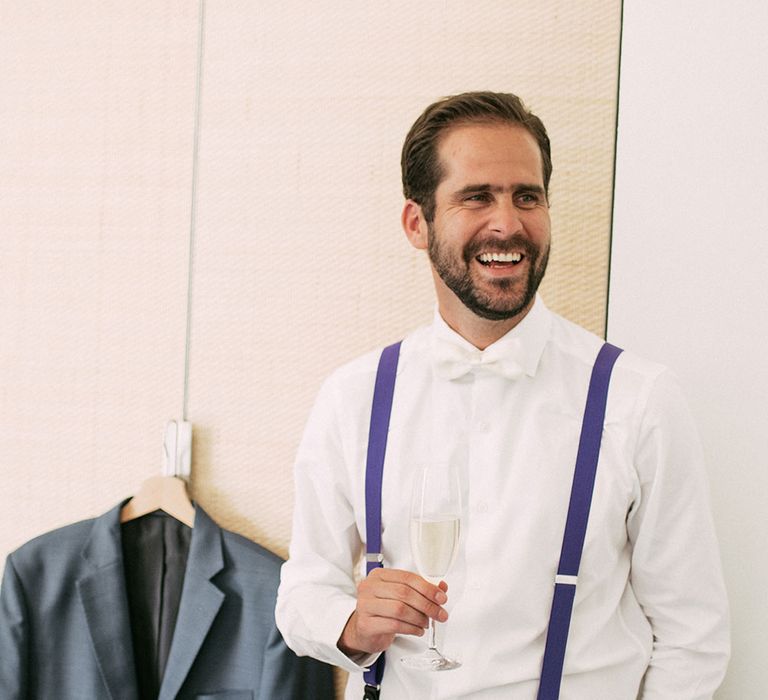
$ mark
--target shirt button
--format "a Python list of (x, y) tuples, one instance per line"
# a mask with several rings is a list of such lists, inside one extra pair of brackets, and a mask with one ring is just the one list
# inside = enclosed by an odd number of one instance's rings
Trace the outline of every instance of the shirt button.
[(490, 428), (490, 424), (486, 421), (479, 421), (476, 426), (477, 427), (477, 431), (481, 433), (485, 433), (489, 432)]
[(478, 514), (484, 514), (488, 512), (488, 506), (486, 502), (482, 501), (479, 501), (475, 509)]

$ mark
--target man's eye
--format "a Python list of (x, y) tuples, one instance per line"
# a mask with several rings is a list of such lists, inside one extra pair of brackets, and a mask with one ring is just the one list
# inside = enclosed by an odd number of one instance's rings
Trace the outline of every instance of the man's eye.
[(540, 195), (533, 193), (522, 193), (516, 197), (516, 201), (518, 206), (522, 208), (531, 208), (536, 206), (540, 203), (541, 199)]
[(485, 193), (476, 193), (474, 194), (468, 195), (465, 197), (465, 201), (472, 202), (485, 202), (489, 200), (489, 195)]

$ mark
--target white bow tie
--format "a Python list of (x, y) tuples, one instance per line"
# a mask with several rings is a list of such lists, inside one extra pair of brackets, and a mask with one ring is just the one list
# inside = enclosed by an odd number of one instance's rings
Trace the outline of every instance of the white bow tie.
[(493, 346), (484, 351), (464, 348), (440, 337), (432, 337), (433, 362), (438, 376), (451, 380), (460, 378), (475, 368), (482, 367), (501, 376), (511, 379), (516, 379), (523, 374), (523, 369), (517, 361), (510, 355), (508, 347), (501, 349)]

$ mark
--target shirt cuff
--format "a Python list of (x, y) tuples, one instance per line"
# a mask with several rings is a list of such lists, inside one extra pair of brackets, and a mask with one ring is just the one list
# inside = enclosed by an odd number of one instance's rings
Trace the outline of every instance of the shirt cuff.
[(357, 666), (358, 670), (367, 671), (378, 659), (381, 653), (368, 654), (364, 652), (361, 652), (352, 656), (348, 656), (346, 657)]

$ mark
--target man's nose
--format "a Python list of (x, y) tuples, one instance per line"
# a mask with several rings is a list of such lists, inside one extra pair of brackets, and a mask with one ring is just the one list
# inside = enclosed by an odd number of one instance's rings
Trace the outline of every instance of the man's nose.
[(489, 225), (490, 231), (504, 235), (510, 235), (521, 232), (523, 227), (519, 211), (512, 201), (505, 198), (498, 201), (492, 210)]

